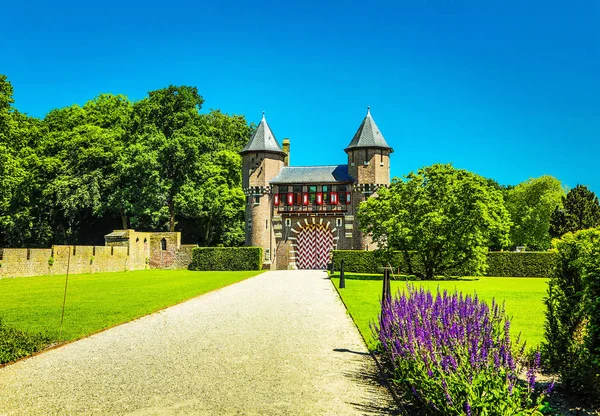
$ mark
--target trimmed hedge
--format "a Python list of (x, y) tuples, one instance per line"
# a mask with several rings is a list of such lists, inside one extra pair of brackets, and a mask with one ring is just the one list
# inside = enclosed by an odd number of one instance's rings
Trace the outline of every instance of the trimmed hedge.
[(189, 267), (190, 270), (201, 271), (231, 271), (254, 270), (261, 270), (263, 262), (263, 251), (261, 247), (197, 247), (192, 250), (192, 261)]
[(555, 269), (558, 263), (558, 255), (554, 252), (489, 252), (487, 258), (489, 268), (487, 274), (488, 276), (509, 277), (542, 277), (549, 278), (553, 277)]
[[(548, 278), (552, 277), (558, 260), (555, 252), (527, 252), (523, 253), (513, 252), (490, 252), (487, 257), (489, 269), (485, 275), (503, 277), (543, 277)], [(340, 270), (342, 258), (344, 262), (344, 268), (346, 272), (363, 273), (381, 273), (380, 268), (386, 263), (379, 252), (375, 251), (351, 250), (334, 250), (332, 256), (333, 265), (336, 271)], [(399, 270), (399, 273), (408, 274), (409, 270), (404, 257), (401, 252), (394, 252), (391, 265)], [(419, 255), (412, 254), (412, 273), (422, 272), (422, 266)]]

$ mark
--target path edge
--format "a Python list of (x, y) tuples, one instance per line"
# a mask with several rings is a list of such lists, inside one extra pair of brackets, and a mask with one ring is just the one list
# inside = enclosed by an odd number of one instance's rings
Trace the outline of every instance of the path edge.
[(344, 306), (346, 310), (347, 315), (351, 318), (352, 322), (364, 343), (370, 355), (374, 361), (378, 369), (379, 375), (383, 379), (397, 406), (399, 410), (401, 415), (410, 416), (397, 394), (392, 387), (391, 383), (388, 378), (384, 367), (379, 360), (376, 355), (374, 351), (370, 349), (363, 335), (360, 331), (354, 319), (342, 297), (339, 291), (339, 289), (335, 284), (331, 275), (328, 274), (330, 282), (333, 286), (340, 300)]

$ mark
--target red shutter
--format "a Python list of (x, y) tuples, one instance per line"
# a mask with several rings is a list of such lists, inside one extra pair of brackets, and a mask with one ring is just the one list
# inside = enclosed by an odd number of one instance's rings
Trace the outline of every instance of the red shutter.
[(309, 202), (309, 198), (307, 193), (303, 193), (303, 205), (307, 206)]
[(347, 204), (350, 204), (351, 202), (351, 192), (347, 192), (346, 195)]
[(316, 195), (316, 204), (318, 205), (322, 205), (323, 201), (323, 196), (322, 192), (318, 192)]
[(289, 206), (293, 205), (294, 198), (294, 194), (292, 193), (288, 193), (287, 196), (287, 202)]
[(337, 193), (333, 192), (331, 194), (331, 204), (336, 205), (338, 204), (338, 197)]
[(279, 194), (275, 194), (274, 197), (274, 204), (275, 206), (279, 206), (280, 204), (280, 198)]

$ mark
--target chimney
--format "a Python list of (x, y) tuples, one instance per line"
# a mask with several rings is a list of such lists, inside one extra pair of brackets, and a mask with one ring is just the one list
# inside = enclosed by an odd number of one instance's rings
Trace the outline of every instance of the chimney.
[(290, 154), (290, 139), (288, 138), (284, 138), (282, 142), (282, 149), (286, 154), (284, 161), (284, 166), (289, 166)]

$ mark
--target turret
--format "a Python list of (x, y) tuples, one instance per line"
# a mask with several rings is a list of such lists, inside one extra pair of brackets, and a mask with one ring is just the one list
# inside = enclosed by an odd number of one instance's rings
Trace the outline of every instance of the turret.
[(252, 137), (241, 152), (243, 169), (242, 176), (244, 192), (246, 196), (246, 221), (245, 244), (249, 246), (259, 246), (263, 248), (265, 257), (265, 263), (270, 264), (273, 259), (274, 236), (271, 223), (272, 205), (269, 182), (276, 176), (284, 165), (286, 154), (280, 146), (267, 123), (263, 111), (263, 117)]
[(390, 181), (390, 173), (389, 156), (394, 150), (388, 145), (372, 117), (370, 111), (370, 107), (368, 107), (368, 112), (345, 151), (348, 155), (348, 164), (349, 174), (355, 178), (357, 184), (389, 185)]
[[(353, 187), (353, 211), (356, 212), (360, 203), (368, 198), (381, 186), (387, 186), (390, 182), (390, 154), (394, 151), (387, 143), (372, 117), (369, 108), (366, 115), (350, 143), (345, 150), (348, 155), (348, 172), (355, 180)], [(369, 238), (360, 232), (359, 227), (354, 228), (354, 249), (373, 249)]]

